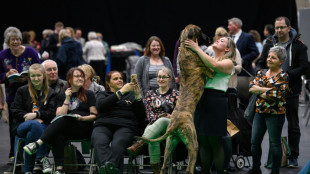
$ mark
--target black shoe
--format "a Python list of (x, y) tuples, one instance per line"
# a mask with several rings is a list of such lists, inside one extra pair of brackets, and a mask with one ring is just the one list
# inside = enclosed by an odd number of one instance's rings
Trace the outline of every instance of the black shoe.
[(260, 168), (258, 167), (254, 167), (256, 168), (253, 168), (246, 173), (248, 174), (262, 174), (262, 172)]
[[(12, 164), (8, 170), (3, 173), (6, 174), (12, 174), (13, 172), (13, 167), (14, 167)], [(22, 173), (22, 166), (16, 166), (15, 171), (15, 173)]]
[(105, 170), (107, 174), (119, 174), (120, 173), (119, 169), (117, 169), (113, 163), (108, 161), (105, 163)]
[(272, 170), (270, 174), (279, 174), (280, 173), (279, 170)]
[(297, 168), (298, 167), (298, 163), (297, 158), (289, 158), (288, 168)]

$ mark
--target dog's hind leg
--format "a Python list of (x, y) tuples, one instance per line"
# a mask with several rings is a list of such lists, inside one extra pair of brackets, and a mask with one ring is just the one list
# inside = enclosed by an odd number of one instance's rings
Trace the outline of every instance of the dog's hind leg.
[(197, 158), (198, 146), (197, 137), (196, 132), (193, 126), (188, 126), (186, 130), (192, 133), (183, 134), (185, 135), (182, 138), (183, 143), (185, 144), (188, 151), (188, 160), (189, 158), (188, 165), (186, 170), (186, 174), (192, 174), (194, 173), (194, 169)]
[[(168, 159), (172, 158), (172, 154), (175, 149), (175, 148), (180, 141), (180, 139), (176, 136), (170, 135), (166, 140), (166, 144), (164, 158), (163, 165), (161, 169), (161, 174), (164, 174)], [(171, 165), (173, 164), (168, 164)]]

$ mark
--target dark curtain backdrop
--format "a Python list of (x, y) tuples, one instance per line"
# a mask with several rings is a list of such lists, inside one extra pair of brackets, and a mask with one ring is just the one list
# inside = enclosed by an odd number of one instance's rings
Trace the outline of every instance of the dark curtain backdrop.
[(3, 32), (9, 26), (17, 26), (21, 31), (30, 30), (35, 30), (37, 34), (37, 40), (41, 40), (43, 30), (47, 28), (54, 29), (55, 22), (62, 21), (66, 26), (83, 28), (83, 37), (86, 38), (89, 31), (98, 31), (102, 33), (106, 41), (111, 45), (116, 45), (128, 42), (136, 42), (144, 47), (148, 38), (153, 35), (159, 36), (162, 40), (165, 46), (167, 56), (172, 60), (175, 42), (178, 38), (181, 30), (188, 24), (194, 24), (200, 26), (206, 34), (212, 38), (217, 27), (222, 26), (227, 28), (227, 19), (234, 17), (239, 17), (243, 22), (243, 30), (247, 31), (251, 29), (255, 29), (259, 31), (263, 37), (263, 29), (265, 24), (274, 24), (274, 19), (279, 16), (285, 16), (290, 19), (293, 27), (297, 29), (297, 12), (295, 0), (199, 0), (142, 0), (138, 1), (134, 0), (103, 0), (99, 1), (85, 0), (31, 0), (25, 1), (6, 1), (7, 5), (2, 7), (1, 13), (1, 19), (0, 38), (3, 43)]

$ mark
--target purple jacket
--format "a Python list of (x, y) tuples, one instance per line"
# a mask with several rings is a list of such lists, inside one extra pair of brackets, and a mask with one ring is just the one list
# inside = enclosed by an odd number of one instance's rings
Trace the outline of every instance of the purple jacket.
[(0, 54), (0, 83), (5, 83), (6, 89), (6, 100), (9, 105), (13, 102), (15, 95), (16, 92), (19, 87), (24, 85), (28, 82), (23, 83), (19, 83), (9, 84), (5, 78), (7, 72), (11, 69), (16, 69), (19, 73), (23, 71), (28, 70), (31, 65), (35, 63), (41, 63), (41, 61), (37, 52), (35, 49), (26, 46), (25, 49), (24, 53), (18, 57), (14, 56), (12, 53), (10, 48), (1, 51)]

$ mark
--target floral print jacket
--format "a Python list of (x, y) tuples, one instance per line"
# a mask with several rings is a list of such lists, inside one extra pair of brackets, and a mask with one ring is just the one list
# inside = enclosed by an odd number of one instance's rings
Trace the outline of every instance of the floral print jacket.
[(156, 120), (160, 118), (160, 115), (166, 113), (161, 105), (165, 103), (167, 103), (171, 105), (174, 108), (176, 104), (177, 100), (179, 96), (179, 91), (175, 89), (171, 89), (171, 88), (164, 94), (159, 94), (159, 90), (158, 89), (154, 90), (149, 90), (146, 94), (143, 100), (144, 100), (145, 107), (146, 109), (146, 113), (148, 120), (150, 124), (154, 123)]
[(258, 95), (257, 97), (256, 106), (256, 112), (258, 113), (273, 114), (285, 114), (285, 106), (286, 102), (285, 98), (285, 94), (288, 90), (288, 74), (284, 72), (283, 71), (274, 76), (270, 78), (266, 78), (268, 77), (263, 72), (263, 70), (259, 70), (256, 77), (253, 81), (250, 82), (250, 89), (257, 81), (260, 87), (262, 87), (273, 88), (266, 92), (266, 98), (263, 98)]

